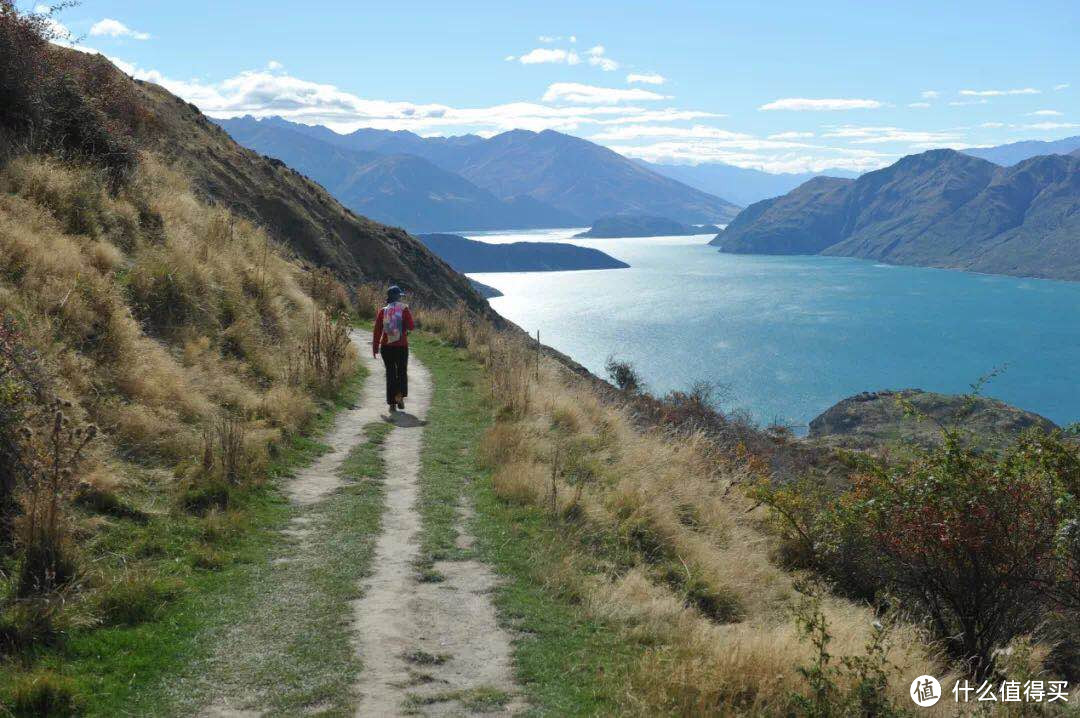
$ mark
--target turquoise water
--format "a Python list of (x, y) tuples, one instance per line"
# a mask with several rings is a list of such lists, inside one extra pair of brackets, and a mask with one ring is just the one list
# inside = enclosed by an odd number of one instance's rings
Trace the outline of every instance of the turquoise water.
[[(779, 420), (798, 428), (840, 399), (865, 390), (912, 387), (961, 394), (982, 376), (1005, 366), (1005, 371), (988, 383), (982, 393), (1042, 414), (1062, 425), (1080, 420), (1080, 284), (972, 274), (954, 271), (882, 265), (862, 260), (825, 257), (774, 257), (725, 255), (706, 245), (709, 236), (669, 238), (572, 240), (576, 244), (597, 248), (631, 264), (631, 269), (575, 272), (481, 274), (470, 275), (506, 295), (490, 301), (496, 310), (528, 331), (601, 375), (608, 355), (632, 361), (653, 391), (664, 392), (705, 379), (731, 388), (729, 407), (745, 409), (759, 422)], [(548, 230), (523, 233), (478, 233), (469, 236), (489, 242), (567, 240), (574, 230)]]

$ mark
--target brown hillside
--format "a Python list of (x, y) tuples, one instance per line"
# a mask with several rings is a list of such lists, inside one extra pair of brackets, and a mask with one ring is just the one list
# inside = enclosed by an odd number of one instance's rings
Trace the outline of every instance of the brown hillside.
[[(395, 282), (436, 305), (450, 306), (462, 301), (473, 311), (497, 317), (469, 282), (402, 229), (385, 226), (353, 214), (317, 184), (279, 162), (241, 147), (196, 108), (156, 84), (124, 79), (134, 85), (139, 121), (137, 140), (140, 147), (152, 151), (184, 171), (191, 179), (198, 194), (260, 225), (272, 237), (307, 262), (332, 269), (344, 282)], [(113, 72), (121, 79), (127, 77), (104, 58), (70, 51), (82, 63), (99, 65), (97, 72)]]

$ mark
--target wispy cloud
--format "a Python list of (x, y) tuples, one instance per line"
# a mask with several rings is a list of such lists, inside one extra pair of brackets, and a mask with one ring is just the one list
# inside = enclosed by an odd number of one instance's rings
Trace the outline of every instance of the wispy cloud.
[(1054, 86), (1053, 89), (1055, 91), (1061, 91), (1069, 88), (1071, 84), (1067, 83), (1062, 83)]
[(612, 104), (630, 101), (653, 101), (669, 99), (669, 97), (658, 93), (638, 88), (625, 89), (600, 87), (576, 83), (553, 83), (548, 88), (543, 97), (544, 102), (567, 102), (589, 104)]
[(560, 64), (577, 65), (581, 60), (578, 54), (572, 50), (567, 50), (559, 48), (536, 48), (520, 56), (506, 56), (506, 61), (516, 61), (522, 64)]
[(908, 104), (908, 108), (927, 108), (931, 107), (931, 103), (927, 102), (913, 102)]
[(751, 135), (703, 125), (696, 125), (688, 127), (634, 124), (605, 130), (590, 137), (593, 141), (624, 141), (645, 138), (687, 138), (747, 141), (755, 138)]
[(1046, 109), (1041, 109), (1027, 114), (1034, 116), (1063, 116), (1064, 113), (1056, 110)]
[(657, 73), (629, 73), (626, 78), (627, 84), (639, 83), (655, 85), (661, 85), (665, 83), (667, 78)]
[(1080, 127), (1080, 124), (1076, 123), (1048, 121), (1017, 126), (1017, 129), (1024, 130), (1033, 130), (1044, 131), (1062, 129), (1070, 129)]
[(844, 125), (832, 129), (822, 134), (823, 137), (845, 139), (856, 145), (869, 144), (905, 143), (922, 145), (943, 146), (963, 141), (963, 135), (956, 130), (930, 131), (911, 130), (890, 126), (864, 126)]
[(979, 125), (980, 128), (984, 128), (993, 129), (1005, 127), (1005, 123), (999, 122), (992, 122), (984, 122)]
[(152, 39), (149, 33), (133, 30), (120, 21), (110, 18), (105, 18), (92, 25), (89, 31), (89, 36), (99, 37), (103, 36), (115, 38), (128, 38), (141, 41)]
[(921, 97), (924, 99), (935, 99), (939, 97), (941, 93), (935, 90), (925, 90), (921, 92)]
[(957, 107), (976, 105), (984, 105), (989, 103), (988, 99), (982, 98), (978, 99), (950, 101), (947, 105)]
[(990, 97), (1020, 95), (1030, 95), (1041, 94), (1041, 90), (1035, 88), (1028, 87), (1024, 88), (1002, 90), (998, 89), (984, 90), (978, 90), (966, 89), (960, 90), (959, 94), (963, 96), (978, 97)]
[(860, 109), (875, 109), (883, 106), (882, 102), (870, 99), (824, 98), (813, 99), (809, 98), (782, 98), (761, 106), (757, 109), (764, 111), (786, 110), (793, 111), (836, 111)]
[(769, 135), (767, 139), (774, 140), (793, 140), (813, 138), (815, 136), (813, 132), (798, 131), (788, 131)]
[(604, 55), (606, 51), (603, 45), (597, 45), (587, 50), (589, 64), (595, 66), (599, 67), (604, 71), (615, 71), (620, 67), (620, 63)]

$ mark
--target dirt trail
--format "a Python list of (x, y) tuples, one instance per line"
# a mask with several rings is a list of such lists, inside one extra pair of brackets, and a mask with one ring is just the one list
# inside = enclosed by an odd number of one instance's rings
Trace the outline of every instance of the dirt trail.
[[(352, 602), (352, 625), (344, 626), (363, 665), (354, 689), (358, 703), (356, 715), (371, 718), (401, 715), (443, 715), (475, 712), (511, 714), (522, 708), (512, 676), (510, 638), (498, 625), (490, 594), (496, 580), (486, 565), (476, 561), (439, 562), (433, 568), (446, 578), (440, 583), (420, 583), (415, 563), (420, 552), (419, 471), (425, 420), (433, 390), (430, 374), (413, 356), (409, 368), (410, 394), (405, 412), (389, 413), (385, 403), (382, 359), (372, 357), (365, 333), (353, 332), (352, 339), (370, 373), (355, 406), (340, 413), (323, 441), (331, 449), (285, 484), (286, 493), (301, 509), (284, 530), (291, 547), (273, 561), (274, 572), (259, 593), (248, 620), (229, 627), (199, 678), (211, 698), (198, 714), (204, 718), (249, 718), (282, 712), (270, 706), (275, 697), (274, 678), (293, 671), (286, 657), (303, 638), (293, 635), (305, 625), (300, 619), (319, 598), (308, 583), (328, 557), (325, 532), (321, 532), (324, 504), (345, 481), (339, 471), (354, 446), (365, 441), (364, 426), (384, 420), (395, 425), (382, 444), (385, 472), (382, 532), (376, 539), (370, 577), (358, 585), (360, 598)], [(473, 539), (462, 531), (457, 547), (469, 549)], [(459, 506), (460, 522), (465, 523), (471, 508)], [(318, 706), (301, 712), (318, 712)]]
[(359, 352), (362, 361), (370, 373), (355, 407), (340, 413), (330, 431), (321, 441), (331, 448), (309, 466), (298, 472), (294, 479), (287, 484), (286, 491), (294, 502), (301, 505), (314, 504), (344, 483), (338, 472), (353, 446), (363, 439), (363, 427), (386, 416), (384, 371), (381, 359), (371, 356), (370, 341), (366, 333), (351, 332), (351, 340)]
[[(356, 640), (363, 666), (359, 684), (360, 702), (356, 716), (435, 715), (469, 712), (513, 714), (522, 707), (512, 678), (510, 637), (499, 626), (490, 596), (496, 580), (486, 565), (476, 561), (447, 561), (433, 566), (446, 580), (435, 583), (418, 581), (416, 565), (421, 518), (418, 510), (420, 458), (425, 417), (433, 394), (430, 373), (412, 357), (409, 370), (410, 395), (406, 413), (394, 415), (395, 428), (384, 442), (386, 506), (373, 563), (373, 572), (354, 608)], [(463, 535), (461, 541), (468, 545), (472, 539)]]

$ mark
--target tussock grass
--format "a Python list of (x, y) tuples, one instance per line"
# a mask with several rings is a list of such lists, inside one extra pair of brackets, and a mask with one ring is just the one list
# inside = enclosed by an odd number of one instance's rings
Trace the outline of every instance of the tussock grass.
[[(14, 330), (14, 339), (47, 390), (39, 397), (16, 384), (0, 400), (25, 404), (32, 433), (13, 442), (24, 463), (37, 436), (47, 443), (54, 413), (62, 413), (62, 434), (74, 448), (91, 426), (94, 434), (75, 460), (40, 473), (48, 481), (20, 480), (17, 528), (33, 519), (36, 538), (44, 525), (54, 540), (0, 539), (0, 561), (11, 561), (34, 580), (37, 608), (28, 607), (15, 584), (1, 586), (0, 659), (69, 636), (68, 627), (129, 626), (155, 620), (184, 589), (174, 575), (178, 562), (201, 570), (219, 570), (235, 559), (228, 546), (245, 527), (232, 508), (281, 461), (281, 452), (311, 425), (321, 404), (355, 374), (356, 358), (337, 313), (347, 307), (347, 297), (332, 277), (315, 277), (274, 245), (259, 227), (196, 199), (184, 174), (145, 154), (123, 183), (109, 182), (108, 170), (42, 156), (23, 155), (0, 164), (0, 318)], [(203, 523), (205, 532), (179, 538), (190, 526)]]
[[(737, 486), (755, 477), (758, 465), (747, 454), (729, 452), (699, 433), (674, 437), (668, 432), (641, 430), (623, 408), (604, 402), (586, 382), (553, 361), (537, 356), (535, 346), (519, 337), (467, 325), (463, 342), (472, 358), (484, 366), (484, 379), (475, 388), (496, 418), (477, 446), (478, 461), (490, 472), (492, 489), (500, 501), (542, 518), (550, 551), (537, 547), (529, 562), (533, 581), (640, 650), (616, 692), (619, 712), (638, 715), (783, 714), (792, 710), (794, 696), (811, 689), (799, 668), (813, 664), (814, 652), (793, 617), (803, 597), (803, 580), (770, 561), (776, 542), (761, 530), (761, 520)], [(946, 672), (938, 654), (917, 629), (899, 624), (890, 630), (885, 647), (889, 670), (888, 696), (905, 706), (909, 681), (923, 673)], [(828, 596), (819, 603), (832, 639), (830, 649), (836, 657), (865, 655), (876, 616), (869, 608)], [(450, 332), (449, 345), (463, 343), (454, 313), (417, 310), (426, 328)]]

